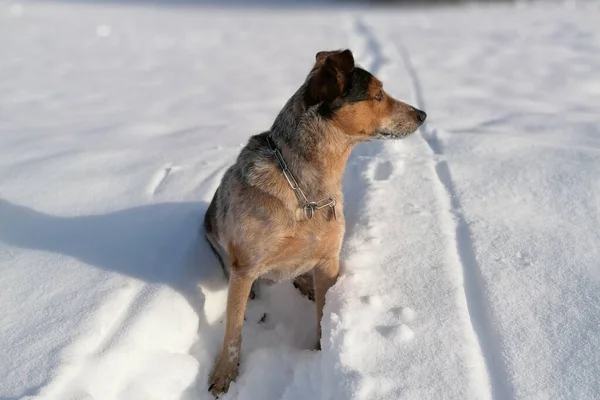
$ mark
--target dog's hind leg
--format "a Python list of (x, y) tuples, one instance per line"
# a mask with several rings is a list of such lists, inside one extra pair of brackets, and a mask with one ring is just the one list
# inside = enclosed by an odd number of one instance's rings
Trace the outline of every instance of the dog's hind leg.
[[(211, 235), (207, 233), (205, 237), (211, 249), (216, 256), (227, 279), (230, 280), (230, 273), (227, 260), (227, 256), (220, 245), (217, 243)], [(258, 298), (259, 293), (259, 284), (258, 280), (253, 282), (251, 290), (249, 296), (250, 299)]]
[(310, 300), (315, 301), (314, 279), (313, 278), (314, 271), (310, 271), (295, 278), (293, 282), (294, 287), (298, 289), (302, 294)]
[[(228, 256), (226, 252), (218, 242), (215, 229), (216, 228), (215, 217), (216, 210), (215, 203), (216, 195), (215, 195), (205, 214), (203, 226), (205, 237), (212, 251), (216, 256), (227, 279), (230, 280), (230, 273), (228, 265)], [(257, 281), (253, 285), (249, 295), (250, 300), (257, 298), (258, 290)]]

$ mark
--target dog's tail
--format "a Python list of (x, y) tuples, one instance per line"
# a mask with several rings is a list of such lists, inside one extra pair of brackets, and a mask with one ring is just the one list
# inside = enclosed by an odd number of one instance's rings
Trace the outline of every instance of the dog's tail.
[(229, 280), (229, 272), (226, 264), (219, 244), (215, 242), (214, 237), (214, 221), (216, 208), (215, 203), (215, 198), (213, 198), (205, 214), (204, 219), (203, 227), (204, 232), (204, 236), (210, 247), (213, 252), (217, 258), (225, 275)]

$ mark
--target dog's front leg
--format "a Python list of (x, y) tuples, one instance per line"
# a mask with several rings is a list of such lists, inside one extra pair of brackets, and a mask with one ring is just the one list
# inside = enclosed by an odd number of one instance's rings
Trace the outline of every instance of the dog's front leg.
[(326, 294), (330, 287), (334, 285), (339, 275), (339, 258), (325, 260), (315, 267), (314, 273), (315, 289), (315, 298), (317, 315), (318, 335), (317, 349), (320, 350), (321, 346), (321, 334), (322, 332), (321, 323)]
[(226, 329), (221, 352), (211, 373), (209, 379), (209, 390), (216, 396), (221, 393), (227, 392), (230, 383), (236, 379), (238, 372), (242, 337), (241, 333), (247, 301), (254, 279), (246, 276), (241, 276), (234, 271), (231, 271), (229, 283), (226, 317)]

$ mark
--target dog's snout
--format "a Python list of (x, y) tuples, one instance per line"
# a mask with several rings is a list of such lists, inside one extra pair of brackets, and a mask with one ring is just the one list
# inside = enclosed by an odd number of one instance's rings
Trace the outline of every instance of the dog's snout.
[(419, 121), (419, 122), (423, 123), (426, 119), (427, 118), (427, 114), (425, 112), (415, 108), (413, 108), (413, 109), (416, 114)]

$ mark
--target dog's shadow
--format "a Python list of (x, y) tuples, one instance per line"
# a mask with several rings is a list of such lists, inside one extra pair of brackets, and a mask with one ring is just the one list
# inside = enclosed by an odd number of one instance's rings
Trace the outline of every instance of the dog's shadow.
[[(217, 259), (212, 252), (201, 231), (203, 217), (208, 206), (206, 202), (185, 202), (152, 204), (101, 214), (70, 217), (52, 215), (0, 199), (0, 244), (39, 251), (44, 251), (77, 259), (93, 268), (132, 277), (149, 284), (168, 285), (184, 297), (198, 316), (198, 341), (192, 344), (189, 353), (201, 363), (195, 379), (183, 394), (183, 398), (195, 399), (206, 394), (208, 369), (218, 351), (222, 335), (222, 317), (214, 315), (216, 301), (226, 301), (222, 291), (226, 288), (227, 280)], [(291, 341), (301, 348), (309, 348), (315, 339), (314, 303), (303, 297), (289, 284), (262, 289), (258, 299), (250, 302), (247, 315), (249, 320), (246, 325), (249, 335), (245, 340), (251, 352), (267, 346), (273, 338), (284, 342), (275, 328), (281, 323), (305, 329)], [(269, 313), (269, 319), (264, 323), (258, 323), (265, 311)], [(207, 310), (214, 314), (206, 315)], [(205, 293), (209, 296), (208, 303)], [(211, 295), (218, 292), (218, 296)]]
[(77, 259), (92, 267), (132, 277), (151, 284), (168, 285), (182, 294), (199, 316), (199, 326), (207, 326), (202, 288), (212, 290), (225, 288), (226, 280), (216, 259), (212, 254), (200, 231), (202, 218), (208, 205), (204, 202), (177, 202), (145, 205), (102, 214), (71, 217), (53, 216), (0, 199), (0, 242), (13, 246), (63, 255)]
[[(103, 214), (72, 217), (63, 217), (50, 215), (0, 199), (0, 241), (18, 247), (51, 252), (75, 258), (89, 265), (129, 276), (151, 283), (177, 284), (177, 275), (170, 265), (160, 265), (181, 248), (182, 240), (189, 241), (189, 234), (195, 235), (195, 241), (199, 238), (200, 221), (207, 207), (206, 202), (190, 203), (166, 203), (146, 205)], [(211, 267), (215, 267), (215, 263), (211, 261)]]

